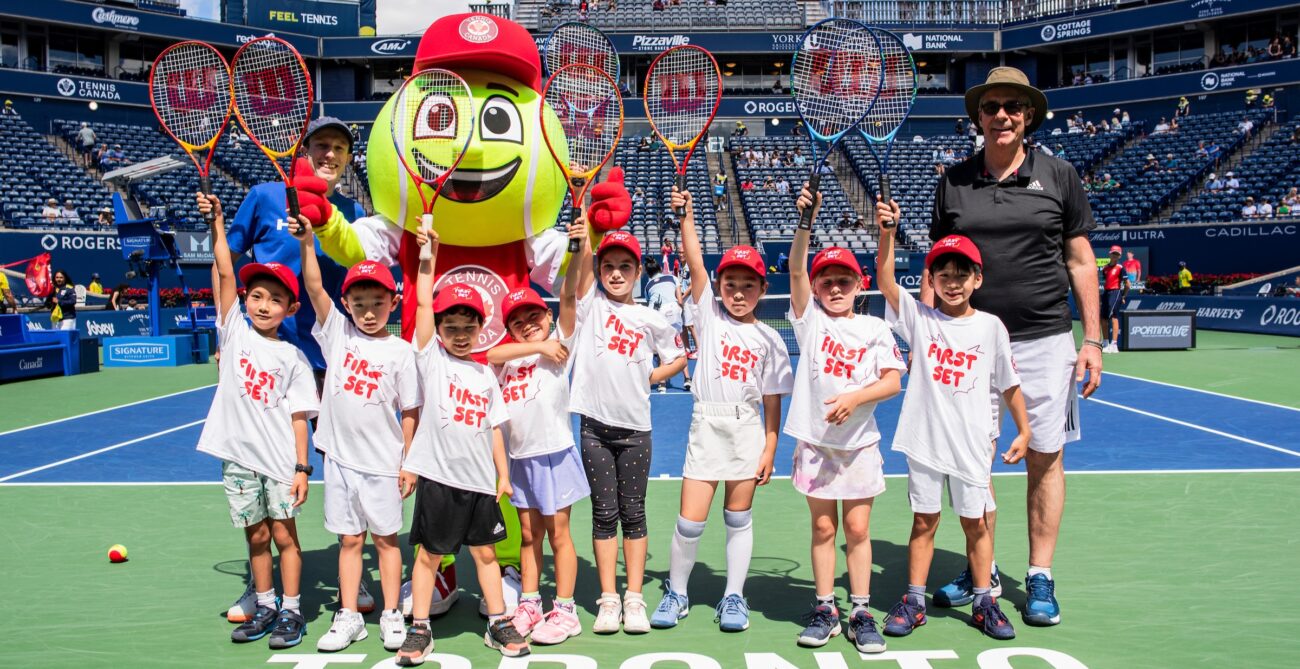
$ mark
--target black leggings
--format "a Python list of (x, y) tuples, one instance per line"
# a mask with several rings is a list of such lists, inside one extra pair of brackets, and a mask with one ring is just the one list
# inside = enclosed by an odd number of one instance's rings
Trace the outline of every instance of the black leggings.
[(621, 522), (623, 539), (636, 539), (647, 537), (645, 502), (651, 457), (651, 433), (609, 426), (586, 416), (581, 416), (581, 446), (583, 463), (591, 490), (593, 539), (613, 539), (616, 535)]

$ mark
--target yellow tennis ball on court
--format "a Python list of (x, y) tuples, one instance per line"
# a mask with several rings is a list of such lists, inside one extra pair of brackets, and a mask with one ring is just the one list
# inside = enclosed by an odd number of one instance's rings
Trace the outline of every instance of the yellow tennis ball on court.
[(126, 547), (120, 544), (115, 544), (108, 549), (108, 557), (111, 563), (119, 563), (126, 562), (128, 558), (128, 552)]

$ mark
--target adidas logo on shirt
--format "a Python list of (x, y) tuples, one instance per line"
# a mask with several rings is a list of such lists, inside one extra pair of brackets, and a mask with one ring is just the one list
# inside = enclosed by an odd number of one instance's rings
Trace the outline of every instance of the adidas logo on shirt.
[(1039, 180), (1036, 179), (1027, 186), (1027, 190), (1043, 191), (1045, 190)]

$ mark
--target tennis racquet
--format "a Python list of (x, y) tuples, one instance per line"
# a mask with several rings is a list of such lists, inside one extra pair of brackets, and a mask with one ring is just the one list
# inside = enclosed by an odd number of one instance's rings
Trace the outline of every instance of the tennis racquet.
[[(818, 191), (822, 169), (838, 144), (870, 111), (880, 91), (881, 77), (879, 40), (865, 25), (849, 19), (829, 18), (814, 25), (799, 40), (791, 70), (791, 87), (801, 119), (808, 131), (812, 159), (812, 169), (808, 182), (808, 190), (815, 196)], [(812, 206), (802, 212), (799, 229), (810, 230), (812, 225)]]
[[(688, 163), (700, 140), (704, 138), (716, 114), (722, 95), (721, 75), (716, 61), (710, 52), (698, 46), (688, 45), (670, 48), (659, 55), (651, 64), (646, 76), (644, 103), (646, 114), (654, 132), (664, 144), (675, 166), (677, 190), (685, 192)], [(676, 152), (683, 150), (685, 154), (679, 159)]]
[[(587, 64), (577, 63), (563, 67), (554, 73), (547, 82), (543, 94), (546, 103), (542, 108), (542, 130), (547, 147), (566, 178), (574, 221), (581, 215), (585, 196), (594, 178), (613, 155), (622, 133), (624, 117), (622, 101), (614, 80), (602, 69)], [(578, 251), (580, 240), (570, 239), (569, 248), (570, 253)], [(546, 112), (548, 108), (554, 112), (554, 118)]]
[[(432, 229), (433, 209), (440, 191), (465, 154), (473, 135), (474, 115), (472, 93), (468, 84), (458, 75), (444, 69), (428, 69), (415, 74), (403, 83), (395, 97), (390, 127), (392, 140), (400, 162), (415, 184), (423, 205), (421, 230), (427, 233)], [(420, 251), (420, 259), (432, 259), (432, 244), (425, 244)], [(425, 186), (432, 188), (426, 197)]]
[[(890, 201), (889, 157), (897, 134), (913, 107), (917, 92), (917, 76), (912, 54), (897, 35), (889, 31), (872, 27), (880, 46), (882, 77), (880, 92), (870, 111), (856, 128), (865, 140), (878, 169), (879, 179), (878, 195), (885, 204)], [(883, 227), (895, 227), (899, 221), (889, 220)]]
[[(232, 85), (236, 117), (250, 139), (268, 158), (286, 185), (286, 199), (290, 217), (296, 220), (299, 214), (299, 203), (293, 183), (292, 162), (298, 151), (310, 119), (313, 95), (309, 72), (300, 54), (291, 44), (277, 37), (263, 37), (252, 40), (239, 49), (232, 60)], [(282, 166), (280, 161), (286, 158), (288, 163)]]
[(620, 65), (617, 52), (608, 37), (596, 28), (582, 22), (566, 22), (556, 27), (544, 41), (542, 49), (542, 58), (545, 74), (549, 77), (565, 66), (577, 63), (587, 64), (602, 69), (617, 83), (620, 72)]
[[(199, 190), (206, 195), (213, 191), (209, 171), (216, 145), (229, 120), (233, 102), (230, 84), (230, 69), (225, 59), (213, 46), (197, 41), (186, 41), (168, 47), (154, 61), (150, 74), (149, 88), (152, 107), (163, 129), (188, 155), (199, 172)], [(205, 222), (211, 225), (214, 219), (214, 211), (204, 215)]]

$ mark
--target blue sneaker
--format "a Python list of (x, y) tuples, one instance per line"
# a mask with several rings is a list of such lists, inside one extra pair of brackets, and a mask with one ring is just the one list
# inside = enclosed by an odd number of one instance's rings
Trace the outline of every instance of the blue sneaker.
[(270, 649), (282, 649), (294, 647), (301, 643), (306, 633), (306, 622), (301, 614), (284, 608), (279, 613), (275, 626), (271, 633), (269, 644)]
[(895, 604), (888, 613), (883, 630), (884, 635), (900, 637), (909, 635), (915, 628), (926, 624), (927, 620), (925, 610), (924, 601), (909, 600), (909, 595), (904, 595), (901, 601)]
[(825, 645), (829, 640), (842, 632), (838, 610), (832, 605), (819, 603), (815, 605), (811, 612), (804, 617), (809, 622), (798, 638), (798, 645), (808, 647), (820, 647)]
[(666, 629), (674, 627), (689, 614), (689, 601), (687, 596), (679, 594), (673, 591), (669, 582), (665, 582), (664, 586), (665, 594), (650, 619), (650, 626), (657, 629)]
[(983, 633), (991, 638), (998, 640), (1009, 640), (1015, 638), (1015, 632), (1009, 620), (1000, 609), (995, 598), (990, 596), (981, 598), (982, 599), (973, 606), (971, 624), (976, 627), (980, 628)]
[(859, 608), (850, 616), (849, 629), (854, 645), (860, 653), (880, 653), (886, 651), (886, 642), (877, 630), (876, 622), (869, 612), (864, 608)]
[(1060, 620), (1060, 610), (1059, 605), (1054, 595), (1054, 580), (1043, 574), (1035, 574), (1026, 579), (1027, 598), (1023, 618), (1027, 624), (1038, 626), (1049, 626), (1059, 624)]
[(238, 643), (245, 643), (254, 641), (264, 637), (272, 630), (278, 614), (274, 608), (263, 606), (257, 606), (252, 616), (247, 620), (239, 625), (231, 634), (231, 641)]
[(745, 599), (739, 595), (733, 593), (725, 597), (717, 606), (715, 611), (716, 615), (715, 622), (719, 623), (720, 630), (726, 632), (738, 632), (746, 630), (749, 626), (749, 608)]
[[(955, 607), (964, 606), (974, 601), (973, 584), (969, 569), (964, 570), (953, 580), (934, 592), (932, 596), (934, 604), (940, 607)], [(991, 593), (993, 597), (999, 597), (1003, 594), (998, 570), (994, 568), (990, 581)]]

